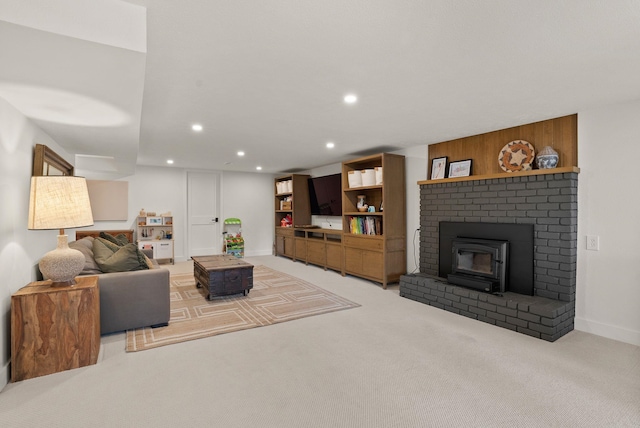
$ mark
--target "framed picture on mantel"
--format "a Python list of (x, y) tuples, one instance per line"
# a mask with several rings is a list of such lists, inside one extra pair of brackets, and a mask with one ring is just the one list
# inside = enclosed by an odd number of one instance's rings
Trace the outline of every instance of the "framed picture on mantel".
[(445, 157), (435, 158), (432, 160), (431, 171), (431, 180), (441, 179), (446, 178), (447, 172), (446, 164), (448, 159), (445, 155)]
[(449, 172), (448, 177), (450, 178), (471, 176), (472, 161), (473, 160), (469, 159), (461, 161), (451, 162), (449, 166)]

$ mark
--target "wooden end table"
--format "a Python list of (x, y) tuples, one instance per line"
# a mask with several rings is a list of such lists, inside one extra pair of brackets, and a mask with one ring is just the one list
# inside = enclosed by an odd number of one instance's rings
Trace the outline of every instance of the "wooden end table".
[(207, 299), (212, 300), (214, 296), (219, 296), (242, 293), (246, 296), (253, 287), (253, 265), (243, 260), (231, 255), (215, 255), (211, 256), (196, 256), (192, 257), (194, 264), (194, 275), (197, 288), (206, 287), (208, 292)]
[(11, 377), (13, 382), (94, 364), (97, 362), (100, 346), (100, 312), (98, 276), (81, 276), (76, 278), (76, 284), (72, 286), (50, 287), (51, 281), (43, 281), (33, 282), (15, 292), (11, 297)]

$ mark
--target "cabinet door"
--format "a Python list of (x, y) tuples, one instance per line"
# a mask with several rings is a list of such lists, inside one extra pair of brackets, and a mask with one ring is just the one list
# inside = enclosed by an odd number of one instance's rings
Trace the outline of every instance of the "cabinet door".
[(362, 264), (363, 274), (370, 277), (382, 280), (383, 274), (383, 266), (384, 262), (383, 257), (383, 253), (371, 251), (363, 250), (362, 253)]
[(363, 250), (359, 249), (345, 247), (345, 271), (351, 273), (359, 275), (363, 274), (362, 269), (362, 256)]
[(285, 253), (285, 238), (284, 236), (276, 235), (276, 255), (284, 255)]
[(159, 259), (173, 259), (173, 242), (169, 240), (162, 240), (154, 242), (154, 258)]
[(307, 260), (307, 256), (306, 239), (304, 238), (294, 238), (295, 240), (295, 258), (299, 260), (305, 261)]
[(342, 246), (333, 244), (326, 244), (326, 263), (327, 267), (338, 270), (342, 271), (342, 261), (343, 257), (342, 250)]
[(294, 255), (294, 247), (295, 243), (294, 242), (294, 238), (285, 237), (284, 240), (284, 255), (289, 257), (293, 257)]
[(382, 252), (371, 251), (345, 247), (345, 271), (351, 273), (364, 276), (378, 280), (382, 280), (383, 272), (383, 266), (384, 258)]
[(307, 258), (308, 262), (316, 264), (324, 267), (326, 261), (325, 248), (325, 243), (322, 241), (317, 241), (309, 240), (307, 250)]

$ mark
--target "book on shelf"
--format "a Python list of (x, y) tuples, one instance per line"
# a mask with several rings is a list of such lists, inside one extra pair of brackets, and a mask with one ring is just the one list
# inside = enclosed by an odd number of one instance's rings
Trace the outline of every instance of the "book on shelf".
[(382, 224), (380, 216), (349, 216), (349, 231), (351, 234), (374, 235), (382, 235)]

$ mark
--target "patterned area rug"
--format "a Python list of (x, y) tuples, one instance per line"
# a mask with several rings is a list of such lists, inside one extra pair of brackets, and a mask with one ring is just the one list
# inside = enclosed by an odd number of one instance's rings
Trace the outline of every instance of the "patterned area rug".
[(212, 302), (206, 299), (206, 293), (203, 288), (197, 288), (192, 274), (175, 275), (171, 276), (170, 298), (171, 315), (168, 327), (134, 329), (127, 331), (126, 352), (138, 351), (231, 332), (274, 324), (311, 316), (361, 306), (314, 285), (297, 278), (264, 266), (255, 266), (253, 274), (253, 287), (246, 297), (241, 294), (216, 298)]

